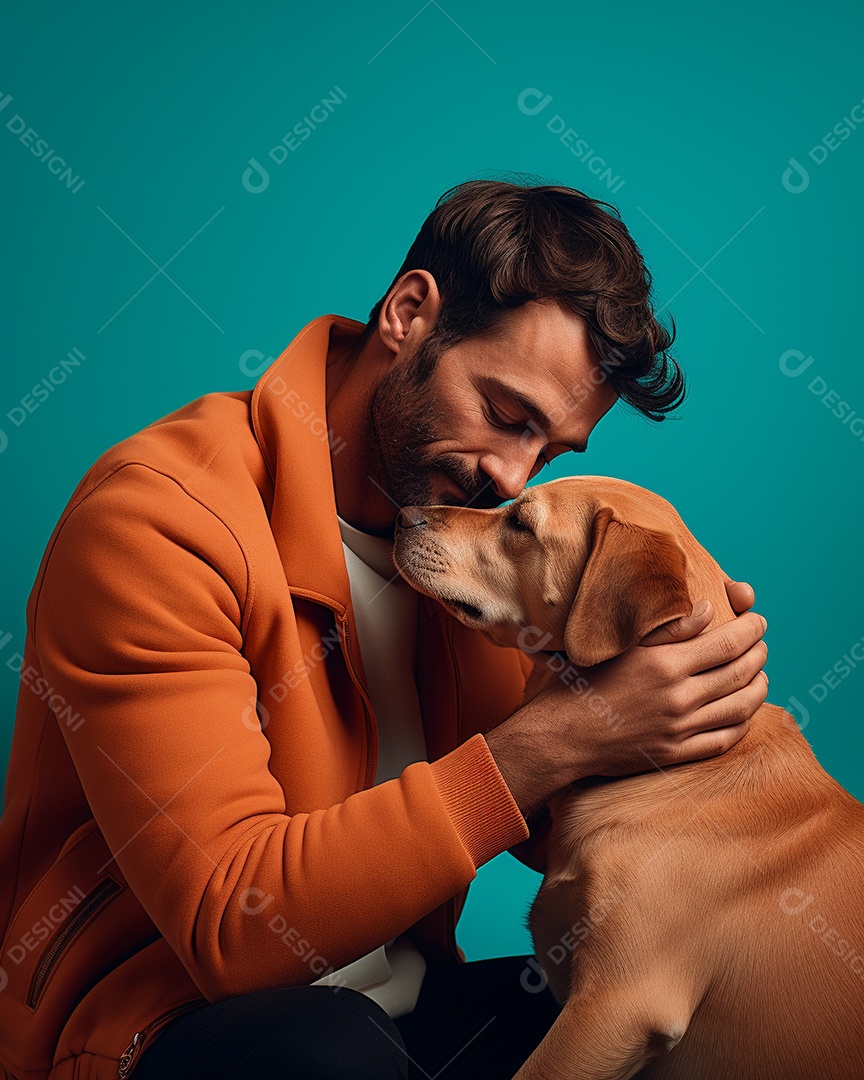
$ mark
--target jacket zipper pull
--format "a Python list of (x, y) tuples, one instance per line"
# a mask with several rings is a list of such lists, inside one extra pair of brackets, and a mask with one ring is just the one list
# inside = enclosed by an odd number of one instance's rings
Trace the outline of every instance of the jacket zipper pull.
[(125, 1077), (129, 1070), (133, 1059), (138, 1048), (141, 1033), (136, 1031), (130, 1044), (121, 1056), (119, 1060), (118, 1073), (121, 1080)]

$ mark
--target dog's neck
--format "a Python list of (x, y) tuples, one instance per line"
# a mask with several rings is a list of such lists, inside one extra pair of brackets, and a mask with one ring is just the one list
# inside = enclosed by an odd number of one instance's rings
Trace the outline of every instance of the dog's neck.
[[(683, 529), (677, 538), (684, 548), (687, 559), (687, 585), (692, 603), (707, 598), (713, 606), (714, 613), (704, 632), (733, 620), (736, 616), (729, 602), (724, 583), (728, 576), (704, 547), (698, 543), (688, 530)], [(556, 674), (572, 684), (578, 677), (579, 665), (563, 650), (539, 650), (528, 653), (535, 664), (526, 684), (523, 705), (529, 703)]]

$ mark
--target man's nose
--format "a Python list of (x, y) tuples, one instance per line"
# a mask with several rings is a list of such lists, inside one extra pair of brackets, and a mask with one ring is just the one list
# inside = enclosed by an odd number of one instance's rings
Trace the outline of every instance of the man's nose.
[(397, 517), (397, 521), (400, 528), (406, 529), (424, 525), (428, 523), (427, 519), (420, 508), (416, 506), (408, 506), (400, 509)]
[(499, 498), (503, 500), (516, 498), (524, 489), (527, 482), (530, 477), (535, 458), (525, 458), (514, 460), (509, 460), (502, 456), (489, 454), (482, 457), (478, 463), (483, 472), (489, 477)]

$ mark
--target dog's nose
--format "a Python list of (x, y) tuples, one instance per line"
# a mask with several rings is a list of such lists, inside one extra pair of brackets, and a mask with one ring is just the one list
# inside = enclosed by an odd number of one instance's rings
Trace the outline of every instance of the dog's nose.
[(406, 529), (427, 524), (427, 519), (420, 508), (415, 506), (402, 507), (397, 516), (398, 526), (403, 529)]

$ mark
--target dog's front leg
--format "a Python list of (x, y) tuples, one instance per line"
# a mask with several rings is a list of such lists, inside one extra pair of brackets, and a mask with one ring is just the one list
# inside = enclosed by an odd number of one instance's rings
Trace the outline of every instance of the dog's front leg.
[[(672, 1049), (686, 1032), (697, 996), (680, 974), (688, 965), (673, 952), (659, 951), (657, 941), (645, 940), (646, 931), (656, 933), (657, 928), (643, 919), (633, 926), (631, 905), (620, 900), (620, 888), (599, 878), (596, 866), (580, 866), (555, 865), (544, 879), (531, 910), (529, 920), (537, 963), (562, 1011), (539, 1046), (517, 1074), (516, 1080), (627, 1080), (660, 1055)], [(553, 847), (559, 859), (563, 853), (553, 834)], [(615, 876), (623, 882), (627, 876), (618, 871)]]
[(654, 1059), (672, 1049), (684, 1034), (689, 1018), (689, 1009), (672, 1007), (667, 988), (647, 984), (634, 983), (625, 986), (596, 988), (592, 994), (577, 992), (569, 997), (555, 1022), (536, 1050), (515, 1075), (514, 1080), (629, 1080)]

